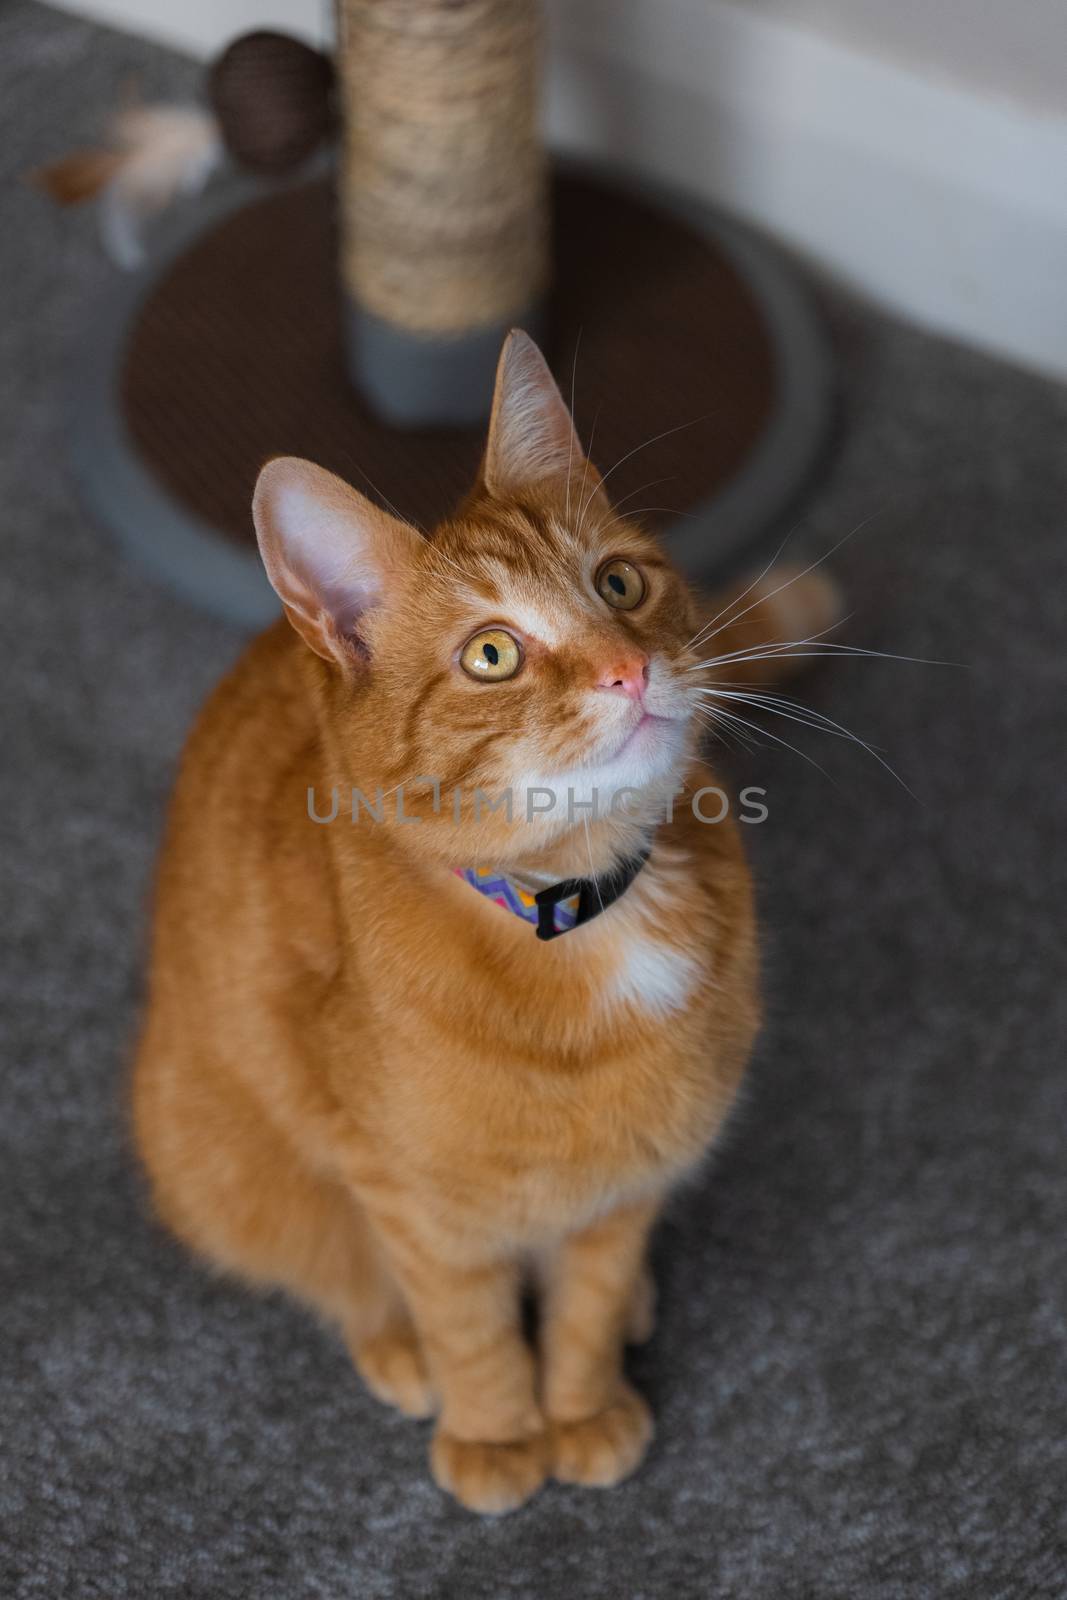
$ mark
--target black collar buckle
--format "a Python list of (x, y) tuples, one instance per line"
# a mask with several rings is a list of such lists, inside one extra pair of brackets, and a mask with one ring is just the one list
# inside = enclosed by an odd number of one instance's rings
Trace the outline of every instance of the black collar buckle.
[[(629, 859), (604, 876), (567, 880), (551, 885), (536, 893), (534, 899), (538, 910), (537, 939), (548, 941), (577, 928), (609, 908), (630, 886), (647, 861), (651, 850), (651, 843), (640, 854)], [(576, 896), (578, 901), (574, 924), (561, 928), (555, 925), (555, 908), (559, 903)]]
[[(538, 909), (537, 938), (545, 941), (553, 939), (589, 920), (591, 914), (591, 892), (594, 888), (596, 880), (592, 879), (562, 880), (536, 893), (534, 897)], [(555, 908), (561, 902), (577, 895), (578, 903), (574, 923), (569, 927), (556, 927)]]

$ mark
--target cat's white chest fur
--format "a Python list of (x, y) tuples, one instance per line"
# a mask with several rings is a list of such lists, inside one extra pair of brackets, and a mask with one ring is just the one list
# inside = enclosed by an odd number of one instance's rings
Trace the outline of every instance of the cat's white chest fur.
[(673, 871), (677, 870), (674, 863), (645, 869), (626, 896), (612, 910), (618, 914), (618, 924), (611, 928), (611, 958), (603, 989), (606, 1004), (629, 1003), (651, 1014), (665, 1015), (684, 1009), (695, 991), (704, 965), (695, 950), (679, 947), (665, 939), (654, 912), (671, 894)]
[(644, 938), (636, 930), (620, 941), (619, 961), (607, 987), (611, 1001), (630, 1002), (649, 1012), (664, 1014), (684, 1008), (695, 988), (699, 972), (698, 963), (690, 955)]

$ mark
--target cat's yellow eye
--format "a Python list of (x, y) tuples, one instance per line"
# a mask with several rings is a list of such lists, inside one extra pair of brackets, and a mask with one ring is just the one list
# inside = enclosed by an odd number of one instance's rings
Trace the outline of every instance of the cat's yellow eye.
[(501, 629), (493, 628), (480, 632), (470, 639), (461, 652), (460, 663), (464, 671), (474, 679), (496, 682), (510, 678), (518, 671), (522, 658), (519, 644), (510, 634)]
[(602, 598), (613, 608), (625, 610), (635, 609), (645, 597), (645, 583), (639, 569), (629, 562), (618, 558), (606, 562), (597, 574), (596, 587)]

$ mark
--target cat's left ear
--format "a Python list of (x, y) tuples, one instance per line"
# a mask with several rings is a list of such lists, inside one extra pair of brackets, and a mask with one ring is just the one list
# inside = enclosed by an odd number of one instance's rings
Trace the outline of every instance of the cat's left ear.
[(391, 516), (328, 471), (299, 458), (281, 457), (268, 462), (258, 477), (253, 499), (253, 518), (264, 566), (292, 626), (322, 658), (348, 664), (365, 651), (363, 628), (369, 613), (380, 604), (417, 551), (421, 536), (415, 529)]
[(511, 330), (504, 344), (498, 363), (487, 447), (482, 470), (484, 484), (493, 497), (503, 499), (518, 496), (532, 486), (557, 487), (565, 492), (569, 479), (582, 483), (587, 496), (600, 491), (600, 476), (587, 460), (568, 409), (538, 346), (521, 330)]

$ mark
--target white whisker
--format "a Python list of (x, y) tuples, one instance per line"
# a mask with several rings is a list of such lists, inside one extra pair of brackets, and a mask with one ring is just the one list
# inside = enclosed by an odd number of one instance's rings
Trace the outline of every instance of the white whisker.
[[(717, 633), (734, 624), (757, 606), (768, 602), (800, 579), (814, 571), (832, 556), (857, 533), (870, 524), (882, 511), (876, 511), (860, 522), (826, 552), (802, 570), (781, 583), (767, 595), (761, 595), (741, 611), (730, 616), (707, 637), (714, 637)], [(699, 639), (703, 636), (699, 634), (695, 638)]]
[[(695, 426), (709, 418), (714, 413), (708, 412), (692, 420), (665, 430), (637, 445), (621, 458), (600, 480), (601, 488), (615, 472), (636, 454), (652, 445), (685, 429)], [(596, 485), (580, 507), (577, 532), (580, 536), (586, 510), (596, 491)]]
[(582, 818), (586, 840), (590, 871), (590, 876), (594, 881), (601, 912), (605, 910), (599, 883), (594, 869), (588, 817), (584, 812)]
[[(580, 536), (583, 522), (585, 501), (584, 497), (595, 439), (596, 429), (602, 407), (598, 407), (590, 434), (589, 448), (585, 453), (581, 487), (579, 493), (579, 511), (577, 521), (576, 536)], [(595, 491), (595, 486), (589, 497), (590, 501)]]
[(756, 748), (755, 742), (750, 738), (722, 725), (719, 718), (712, 714), (711, 710), (696, 706), (695, 713), (719, 737), (726, 740), (728, 736), (732, 740), (736, 742), (738, 747), (751, 754)]
[(573, 454), (576, 431), (574, 420), (576, 377), (576, 369), (582, 331), (580, 326), (576, 340), (572, 365), (572, 377), (570, 393), (570, 404), (571, 432), (569, 444), (566, 495), (566, 520), (569, 527), (570, 515), (571, 476), (573, 461)]
[(754, 578), (740, 594), (732, 597), (709, 622), (702, 626), (687, 643), (686, 648), (691, 648), (702, 640), (708, 632), (725, 614), (747, 597), (752, 591), (768, 574), (780, 558), (792, 536), (806, 519), (802, 518), (791, 526), (777, 549), (760, 573)]
[[(748, 659), (774, 659), (783, 655), (788, 656), (803, 646), (815, 644), (820, 640), (825, 640), (825, 635), (835, 630), (851, 619), (853, 612), (802, 640), (792, 641), (763, 641), (757, 644), (741, 646), (736, 650), (687, 668), (690, 672), (704, 669), (709, 666)], [(839, 649), (836, 643), (827, 641), (827, 649)]]
[(389, 512), (399, 521), (422, 532), (421, 527), (411, 518), (404, 516), (393, 503), (362, 468), (357, 467), (360, 475)]
[(644, 506), (627, 512), (613, 518), (600, 526), (602, 532), (624, 521), (635, 521), (639, 516), (659, 513), (673, 517), (697, 520), (696, 514), (680, 511), (673, 507), (657, 506)]
[(732, 724), (737, 724), (752, 731), (756, 736), (769, 738), (800, 757), (817, 770), (832, 783), (834, 782), (824, 768), (804, 751), (770, 731), (733, 712), (726, 711), (719, 707), (714, 707), (712, 714), (715, 719), (720, 718)]
[(613, 508), (617, 511), (629, 500), (649, 489), (669, 481), (673, 481), (674, 475), (668, 475), (645, 483), (632, 490), (620, 500), (612, 502)]
[(823, 636), (815, 633), (808, 639), (744, 648), (694, 664), (684, 671), (695, 672), (726, 664), (780, 659), (784, 656), (794, 659), (817, 657), (831, 658), (850, 657), (867, 657), (916, 664), (963, 668), (967, 663), (923, 658), (847, 645), (825, 640), (811, 650), (803, 649), (806, 645), (814, 643)]
[(851, 730), (823, 713), (779, 696), (710, 688), (696, 690), (699, 695), (752, 705), (754, 709), (767, 711), (802, 725), (846, 740), (862, 748), (898, 782), (913, 798), (917, 798), (907, 784), (875, 748)]

